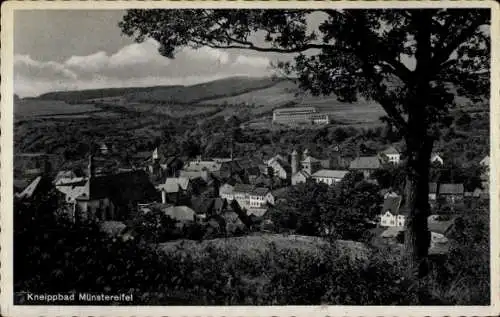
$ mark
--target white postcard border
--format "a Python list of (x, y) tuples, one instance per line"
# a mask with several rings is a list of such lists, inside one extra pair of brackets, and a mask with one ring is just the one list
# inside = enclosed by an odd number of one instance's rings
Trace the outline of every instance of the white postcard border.
[[(499, 247), (500, 237), (499, 181), (500, 139), (500, 21), (499, 5), (494, 1), (275, 1), (100, 1), (37, 1), (33, 2), (15, 1), (2, 2), (1, 45), (1, 72), (2, 76), (1, 89), (2, 103), (0, 120), (1, 124), (0, 149), (1, 153), (0, 210), (1, 274), (0, 313), (4, 316), (227, 316), (418, 316), (491, 316), (500, 314), (500, 251)], [(33, 306), (13, 305), (13, 267), (12, 263), (13, 245), (12, 237), (13, 177), (13, 119), (13, 10), (58, 9), (116, 9), (139, 8), (209, 8), (231, 8), (313, 8), (317, 7), (368, 8), (381, 8), (385, 7), (402, 8), (472, 7), (492, 8), (491, 38), (492, 48), (490, 116), (490, 153), (491, 161), (490, 186), (491, 190), (490, 198), (491, 302), (491, 306), (303, 306), (131, 306)]]

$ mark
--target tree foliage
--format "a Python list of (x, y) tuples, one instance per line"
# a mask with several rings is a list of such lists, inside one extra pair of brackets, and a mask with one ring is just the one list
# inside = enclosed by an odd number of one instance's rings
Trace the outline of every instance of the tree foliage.
[[(455, 104), (455, 92), (474, 98), (487, 95), (489, 86), (490, 39), (489, 35), (490, 11), (486, 9), (365, 9), (338, 10), (332, 9), (308, 10), (235, 10), (202, 9), (188, 10), (153, 10), (129, 10), (119, 25), (124, 33), (140, 41), (151, 37), (160, 43), (160, 54), (173, 59), (177, 50), (187, 46), (194, 47), (205, 46), (224, 49), (247, 49), (262, 52), (295, 53), (294, 61), (278, 64), (286, 73), (297, 77), (301, 87), (316, 95), (334, 94), (341, 100), (351, 102), (361, 97), (378, 102), (387, 114), (385, 121), (393, 125), (404, 138), (406, 145), (406, 171), (405, 208), (409, 211), (405, 241), (406, 253), (410, 261), (409, 273), (421, 276), (427, 272), (425, 266), (430, 240), (426, 219), (429, 213), (428, 193), (429, 161), (433, 146), (442, 128), (450, 124), (449, 111)], [(308, 27), (308, 17), (323, 20), (316, 31)], [(258, 44), (252, 36), (258, 31), (264, 34), (264, 44)]]

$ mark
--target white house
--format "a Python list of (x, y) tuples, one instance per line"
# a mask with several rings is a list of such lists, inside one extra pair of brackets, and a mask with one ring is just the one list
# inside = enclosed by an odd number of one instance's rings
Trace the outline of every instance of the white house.
[(271, 192), (268, 188), (254, 188), (249, 194), (249, 207), (252, 208), (261, 208), (263, 207), (267, 204), (274, 204), (274, 198)]
[(349, 173), (348, 171), (338, 170), (332, 170), (322, 169), (312, 174), (312, 178), (318, 183), (324, 183), (328, 185), (332, 185), (339, 182)]
[(233, 189), (233, 194), (234, 198), (242, 208), (248, 208), (250, 205), (250, 193), (256, 188), (252, 185), (244, 184), (235, 184), (234, 188)]
[(266, 162), (267, 166), (272, 168), (274, 175), (272, 176), (277, 177), (278, 177), (282, 179), (287, 179), (291, 178), (291, 165), (279, 155), (277, 155)]
[(305, 183), (311, 176), (307, 171), (303, 170), (299, 171), (295, 174), (292, 177), (291, 181), (292, 185), (295, 185), (301, 183)]
[(404, 227), (405, 225), (406, 216), (400, 212), (400, 207), (402, 199), (401, 195), (396, 197), (387, 197), (384, 201), (382, 212), (380, 216), (380, 225), (386, 227)]
[(391, 146), (389, 147), (380, 153), (383, 156), (387, 158), (388, 163), (390, 163), (396, 165), (400, 164), (401, 157), (401, 153), (393, 146)]
[(219, 196), (224, 199), (228, 199), (226, 200), (231, 201), (234, 199), (234, 186), (228, 183), (226, 183), (219, 187)]

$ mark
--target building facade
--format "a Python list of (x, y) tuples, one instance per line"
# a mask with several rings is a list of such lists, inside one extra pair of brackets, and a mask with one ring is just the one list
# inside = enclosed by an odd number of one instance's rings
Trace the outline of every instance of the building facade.
[(318, 183), (324, 183), (328, 185), (333, 185), (341, 181), (348, 173), (348, 171), (336, 170), (332, 170), (322, 169), (312, 174), (312, 178)]
[(316, 108), (312, 107), (295, 107), (293, 108), (283, 108), (274, 110), (273, 115), (273, 123), (288, 124), (302, 124), (306, 123), (319, 124), (329, 124), (329, 115), (317, 112)]

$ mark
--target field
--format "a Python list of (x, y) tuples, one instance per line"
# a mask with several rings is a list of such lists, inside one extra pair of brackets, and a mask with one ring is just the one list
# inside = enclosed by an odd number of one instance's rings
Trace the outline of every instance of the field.
[(32, 117), (50, 116), (69, 115), (84, 115), (90, 112), (102, 111), (100, 109), (91, 104), (68, 104), (63, 101), (51, 100), (28, 99), (24, 100), (15, 101), (14, 108), (14, 115), (16, 119), (26, 119)]

